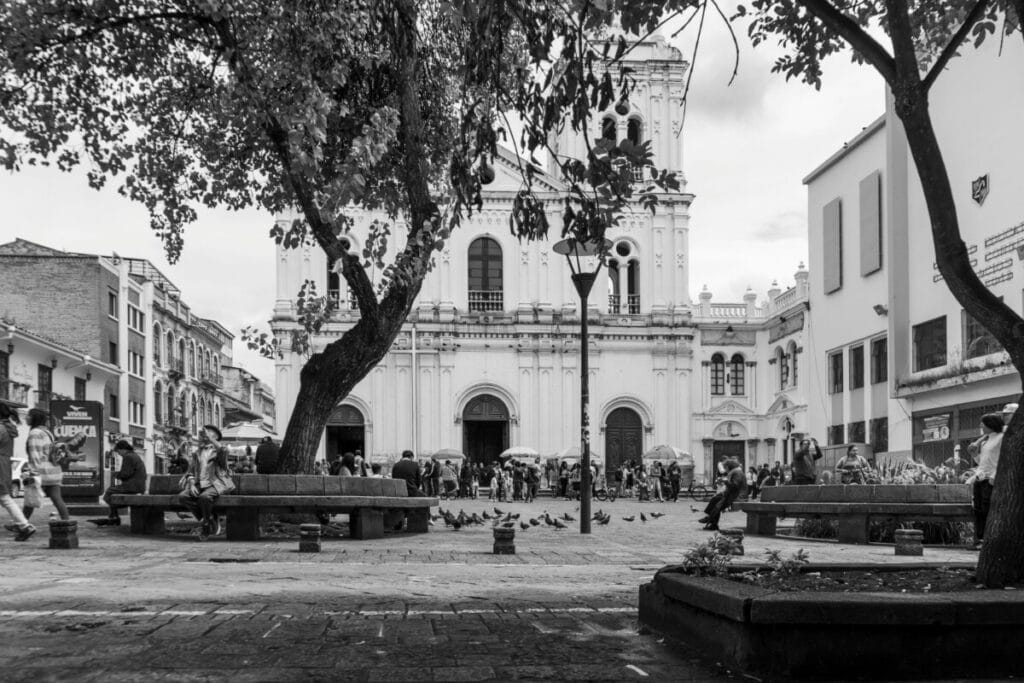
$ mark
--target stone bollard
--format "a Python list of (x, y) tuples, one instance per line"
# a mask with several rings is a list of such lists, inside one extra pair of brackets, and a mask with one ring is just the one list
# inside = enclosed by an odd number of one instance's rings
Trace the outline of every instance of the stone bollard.
[(79, 548), (79, 541), (77, 535), (77, 521), (73, 520), (61, 520), (57, 519), (49, 521), (50, 534), (49, 547), (55, 549), (75, 549)]
[(493, 550), (493, 554), (516, 554), (514, 542), (515, 534), (515, 528), (494, 527), (493, 532), (494, 539)]
[(744, 536), (744, 530), (740, 528), (731, 528), (729, 529), (722, 529), (719, 533), (724, 537), (731, 539), (735, 544), (734, 549), (731, 554), (736, 555), (745, 555), (743, 544)]
[(300, 524), (300, 533), (299, 552), (321, 552), (321, 524)]
[(923, 531), (910, 529), (895, 529), (895, 555), (910, 556), (923, 556)]

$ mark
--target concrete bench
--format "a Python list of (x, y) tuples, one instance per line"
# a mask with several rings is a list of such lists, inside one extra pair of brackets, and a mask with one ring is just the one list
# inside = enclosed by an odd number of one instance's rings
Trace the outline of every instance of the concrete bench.
[[(217, 498), (214, 510), (226, 516), (227, 540), (259, 540), (259, 518), (261, 512), (321, 512), (349, 514), (352, 537), (360, 539), (382, 538), (386, 521), (392, 526), (406, 519), (408, 532), (427, 533), (429, 525), (430, 508), (438, 505), (437, 498), (408, 496), (406, 483), (402, 480), (311, 475), (234, 475), (235, 491)], [(165, 532), (164, 512), (184, 509), (178, 500), (180, 475), (155, 475), (149, 478), (149, 494), (114, 494), (111, 500), (114, 505), (131, 507), (131, 532), (137, 534), (161, 534)]]
[(897, 522), (914, 521), (944, 522), (973, 520), (970, 486), (957, 485), (839, 485), (817, 486), (812, 485), (767, 487), (762, 491), (761, 501), (736, 502), (735, 507), (747, 514), (746, 533), (753, 535), (775, 535), (777, 519), (782, 517), (838, 520), (838, 541), (846, 543), (868, 543), (871, 520), (885, 519)]

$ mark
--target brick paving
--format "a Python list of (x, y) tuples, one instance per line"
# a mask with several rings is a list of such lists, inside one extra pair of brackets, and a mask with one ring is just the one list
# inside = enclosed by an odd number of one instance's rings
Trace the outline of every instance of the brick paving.
[[(726, 680), (742, 678), (691, 652), (637, 631), (636, 590), (659, 566), (678, 561), (684, 551), (708, 535), (700, 529), (689, 501), (661, 504), (622, 500), (594, 505), (614, 515), (612, 523), (582, 537), (575, 522), (563, 531), (542, 525), (516, 534), (517, 555), (492, 555), (490, 528), (446, 529), (441, 521), (426, 535), (391, 534), (375, 542), (325, 537), (321, 554), (299, 554), (297, 536), (233, 544), (217, 538), (202, 544), (186, 536), (131, 537), (125, 527), (97, 529), (82, 523), (79, 550), (49, 550), (45, 528), (27, 543), (0, 540), (3, 561), (0, 582), (0, 654), (5, 662), (4, 681), (226, 680), (239, 681), (612, 680)], [(758, 557), (765, 548), (807, 549), (815, 562), (893, 562), (893, 546), (849, 546), (782, 539), (747, 538), (748, 558)], [(541, 514), (578, 516), (575, 503), (545, 499), (532, 504), (497, 504), (524, 519)], [(972, 561), (978, 556), (969, 550), (928, 548), (921, 562)], [(487, 501), (455, 501), (443, 507), (480, 513), (495, 506)], [(666, 517), (642, 523), (638, 514), (665, 511)], [(741, 524), (739, 513), (726, 516), (725, 524)]]

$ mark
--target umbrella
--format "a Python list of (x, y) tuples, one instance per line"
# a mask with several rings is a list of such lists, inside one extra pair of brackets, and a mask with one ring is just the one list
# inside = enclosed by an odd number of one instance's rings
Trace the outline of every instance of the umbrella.
[[(573, 447), (568, 447), (556, 453), (553, 457), (563, 460), (577, 461), (581, 459), (582, 455), (581, 450), (579, 446), (571, 446)], [(601, 458), (600, 454), (591, 447), (590, 454), (592, 461)]]
[(465, 459), (465, 455), (462, 452), (452, 448), (444, 448), (435, 452), (432, 457), (434, 457), (440, 460), (460, 460)]
[(658, 445), (643, 454), (641, 458), (649, 460), (671, 461), (675, 460), (692, 463), (692, 457), (687, 453), (679, 449), (665, 445)]
[(222, 429), (222, 441), (253, 441), (258, 442), (264, 437), (273, 435), (262, 427), (262, 422), (246, 422)]
[(539, 456), (539, 453), (534, 449), (523, 446), (517, 446), (505, 450), (498, 456), (503, 460), (511, 457), (518, 458), (534, 458)]

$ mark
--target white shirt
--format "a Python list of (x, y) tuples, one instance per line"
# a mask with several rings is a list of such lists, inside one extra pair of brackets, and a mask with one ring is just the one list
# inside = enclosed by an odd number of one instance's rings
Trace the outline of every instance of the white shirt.
[(974, 476), (974, 480), (987, 480), (994, 483), (998, 463), (999, 453), (1001, 447), (1002, 433), (994, 433), (987, 436), (980, 446), (979, 453), (979, 461), (977, 469)]

